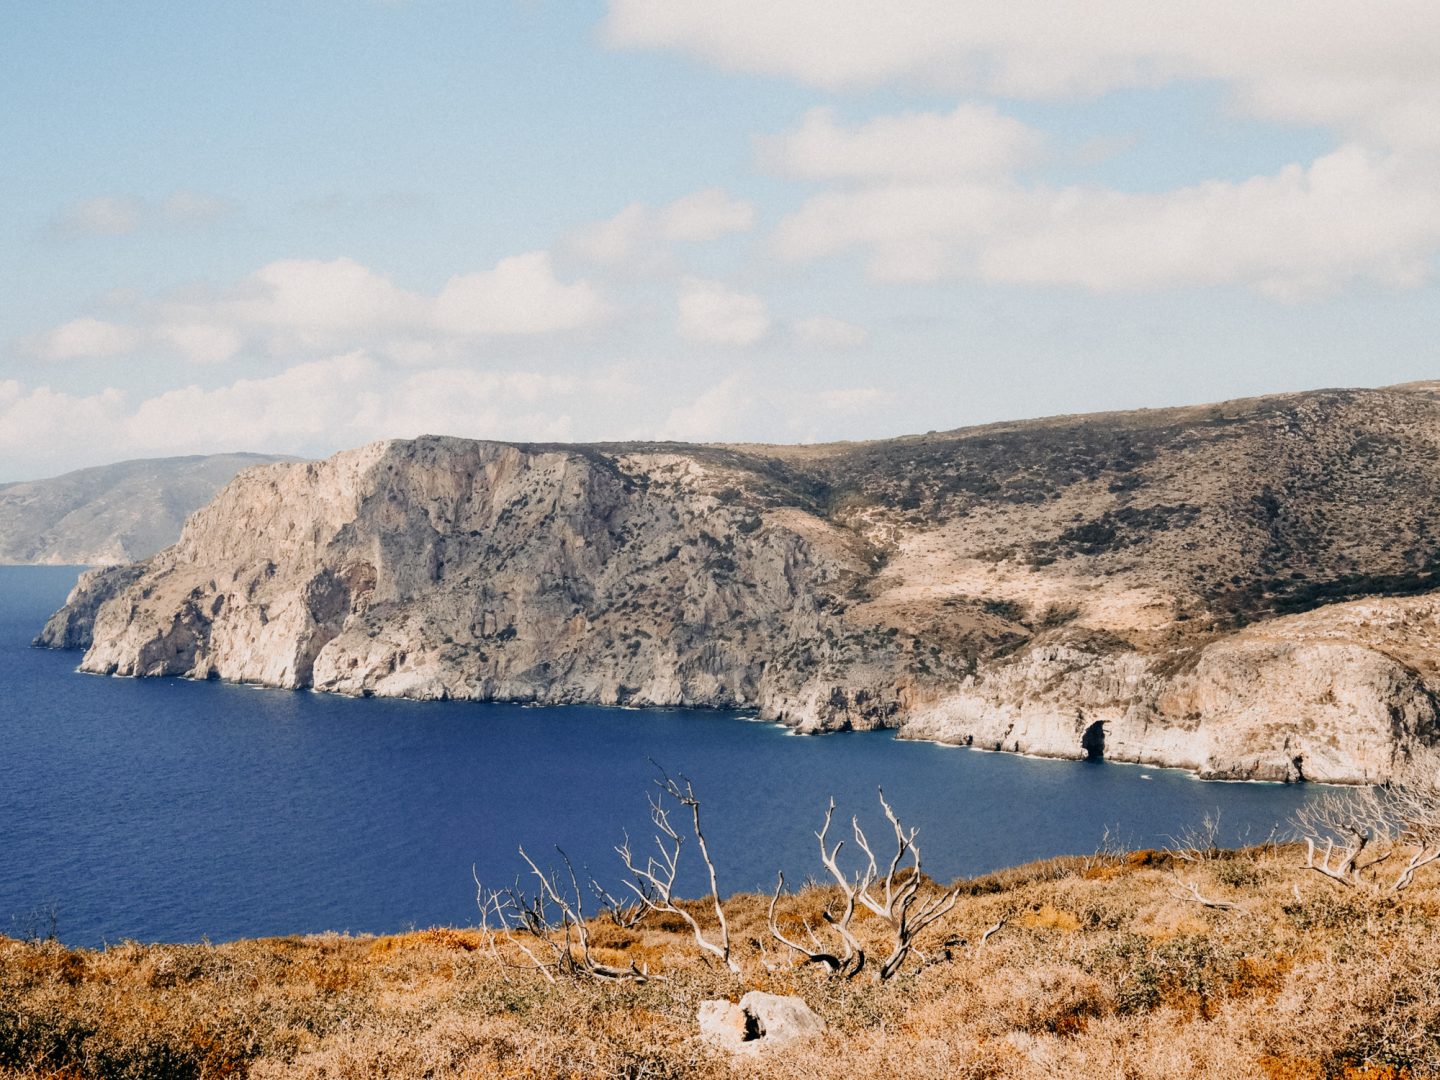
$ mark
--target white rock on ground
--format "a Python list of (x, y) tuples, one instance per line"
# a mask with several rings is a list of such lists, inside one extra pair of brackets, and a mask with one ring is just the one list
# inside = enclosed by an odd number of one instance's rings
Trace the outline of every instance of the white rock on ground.
[(753, 1053), (817, 1036), (825, 1031), (824, 1021), (798, 996), (777, 995), (761, 991), (750, 991), (736, 1004), (720, 999), (702, 1002), (698, 1014), (700, 1034), (707, 1041), (733, 1051)]

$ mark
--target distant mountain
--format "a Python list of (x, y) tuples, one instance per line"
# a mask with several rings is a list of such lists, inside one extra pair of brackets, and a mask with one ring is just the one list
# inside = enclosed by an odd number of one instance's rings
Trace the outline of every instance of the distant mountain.
[(237, 453), (134, 460), (79, 470), (48, 479), (0, 484), (0, 564), (115, 564), (140, 560), (176, 542), (186, 517), (205, 504), (243, 468), (288, 459), (258, 454)]
[(206, 677), (361, 695), (747, 708), (805, 731), (893, 726), (904, 736), (1000, 750), (1178, 766), (1215, 778), (1383, 781), (1414, 747), (1440, 739), (1440, 383), (1375, 390), (1328, 390), (1185, 408), (1051, 418), (870, 442), (809, 446), (712, 446), (677, 444), (514, 445), (437, 437), (379, 443), (320, 461), (247, 470), (190, 519), (176, 545), (139, 565), (91, 573), (41, 635), (43, 644), (90, 647), (81, 668), (104, 673)]

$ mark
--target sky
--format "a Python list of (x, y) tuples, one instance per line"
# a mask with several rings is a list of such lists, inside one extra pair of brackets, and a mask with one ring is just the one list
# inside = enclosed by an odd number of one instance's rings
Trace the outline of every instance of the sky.
[(241, 450), (317, 456), (376, 439), (433, 433), (508, 440), (660, 439), (789, 442), (871, 438), (1033, 416), (1190, 403), (1327, 386), (1375, 386), (1440, 376), (1440, 62), (1440, 5), (1431, 0), (1186, 0), (723, 0), (235, 0), (231, 2), (7, 0), (0, 12), (0, 482), (128, 458)]

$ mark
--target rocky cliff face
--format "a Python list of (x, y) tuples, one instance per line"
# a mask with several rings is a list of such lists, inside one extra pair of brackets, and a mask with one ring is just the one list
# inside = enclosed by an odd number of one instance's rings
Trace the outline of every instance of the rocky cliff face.
[(1214, 778), (1382, 780), (1411, 745), (1438, 737), (1440, 586), (1440, 406), (1431, 385), (1379, 391), (1333, 391), (1180, 410), (1047, 420), (873, 443), (823, 447), (519, 446), (440, 438), (374, 444), (319, 463), (276, 464), (246, 471), (189, 521), (178, 543), (143, 564), (87, 577), (39, 639), (53, 646), (87, 645), (85, 671), (216, 678), (361, 695), (742, 707), (807, 731), (896, 725), (904, 736), (1059, 757), (1096, 756), (1188, 768)]
[(186, 517), (209, 501), (220, 488), (246, 467), (282, 459), (257, 454), (225, 454), (138, 460), (76, 471), (44, 480), (0, 484), (0, 562), (19, 564), (123, 564), (147, 557), (176, 541)]

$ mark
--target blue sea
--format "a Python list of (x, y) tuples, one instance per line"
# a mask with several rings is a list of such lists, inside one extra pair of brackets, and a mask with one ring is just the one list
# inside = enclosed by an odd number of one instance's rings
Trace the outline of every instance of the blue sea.
[[(881, 787), (905, 823), (918, 826), (926, 871), (943, 881), (1056, 854), (1093, 852), (1106, 832), (1135, 846), (1157, 846), (1218, 809), (1226, 841), (1262, 841), (1313, 793), (1302, 786), (1205, 783), (1177, 771), (1105, 763), (1045, 761), (895, 740), (889, 732), (802, 737), (732, 712), (364, 700), (176, 679), (117, 679), (76, 674), (79, 654), (32, 649), (29, 642), (75, 581), (77, 568), (0, 567), (0, 934), (46, 930), (53, 911), (61, 941), (86, 946), (122, 940), (197, 941), (324, 931), (379, 932), (475, 922), (475, 883), (506, 886), (524, 870), (519, 844), (544, 866), (559, 867), (556, 846), (609, 885), (620, 878), (614, 848), (627, 832), (639, 852), (653, 835), (646, 802), (661, 768), (694, 784), (724, 892), (773, 887), (778, 869), (794, 884), (821, 873), (814, 832), (832, 795), (838, 803), (837, 828), (856, 813), (874, 841), (884, 837), (876, 789)], [(685, 850), (690, 891), (702, 890), (692, 849)]]

